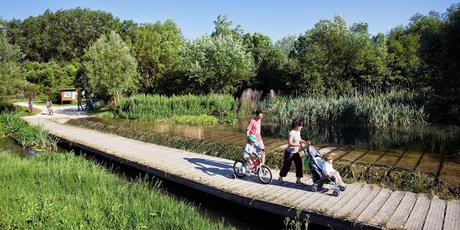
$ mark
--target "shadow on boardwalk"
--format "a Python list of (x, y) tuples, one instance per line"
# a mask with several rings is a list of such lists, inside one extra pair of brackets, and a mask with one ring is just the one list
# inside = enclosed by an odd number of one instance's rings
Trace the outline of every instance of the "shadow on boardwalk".
[[(227, 162), (210, 160), (206, 159), (198, 158), (183, 158), (191, 163), (196, 165), (196, 169), (200, 170), (208, 175), (212, 176), (217, 175), (223, 176), (229, 178), (233, 178), (233, 164)], [(292, 182), (286, 181), (282, 183), (277, 180), (277, 179), (273, 179), (270, 185), (276, 186), (280, 186), (288, 188), (293, 188), (307, 191), (311, 191), (312, 186), (305, 184), (297, 184)], [(261, 184), (259, 180), (256, 175), (249, 175), (242, 178), (238, 178), (238, 179), (256, 183)], [(273, 178), (277, 178), (277, 171), (273, 171)]]

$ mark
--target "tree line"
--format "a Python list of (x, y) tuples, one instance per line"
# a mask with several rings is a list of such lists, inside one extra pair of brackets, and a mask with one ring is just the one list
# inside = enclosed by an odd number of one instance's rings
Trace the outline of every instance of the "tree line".
[(426, 15), (416, 13), (407, 25), (394, 28), (387, 33), (369, 34), (367, 23), (355, 23), (349, 26), (344, 19), (338, 16), (320, 21), (300, 35), (289, 35), (277, 41), (261, 33), (246, 33), (240, 25), (235, 25), (225, 16), (218, 16), (214, 22), (215, 28), (212, 33), (192, 40), (184, 39), (181, 30), (172, 19), (161, 22), (139, 24), (129, 20), (122, 21), (108, 12), (77, 8), (68, 10), (46, 11), (41, 15), (29, 17), (23, 20), (0, 20), (0, 95), (5, 96), (25, 93), (29, 97), (39, 96), (50, 98), (56, 97), (56, 92), (62, 87), (77, 87), (85, 89), (90, 97), (99, 99), (112, 100), (127, 94), (160, 94), (167, 95), (221, 93), (239, 95), (246, 88), (257, 89), (267, 93), (271, 90), (283, 95), (340, 96), (345, 95), (383, 93), (394, 90), (421, 91), (432, 99), (432, 109), (441, 114), (458, 115), (460, 102), (460, 4), (455, 4), (442, 13), (432, 11)]

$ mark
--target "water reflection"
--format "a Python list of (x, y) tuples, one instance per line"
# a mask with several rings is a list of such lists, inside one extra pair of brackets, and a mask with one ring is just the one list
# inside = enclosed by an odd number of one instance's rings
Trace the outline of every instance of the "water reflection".
[[(365, 148), (374, 149), (404, 149), (408, 151), (423, 152), (453, 155), (459, 154), (460, 148), (460, 128), (455, 126), (445, 127), (422, 127), (400, 128), (387, 129), (371, 128), (348, 128), (328, 126), (305, 126), (302, 132), (302, 137), (311, 140), (317, 143), (324, 143), (344, 145), (352, 145)], [(266, 135), (281, 137), (285, 137), (291, 128), (286, 126), (283, 127), (275, 125), (266, 125), (262, 127), (262, 132)]]
[[(372, 128), (346, 128), (323, 125), (319, 126), (307, 126), (303, 128), (302, 134), (303, 138), (311, 140), (318, 145), (322, 144), (337, 145), (350, 145), (362, 148), (381, 151), (391, 149), (400, 149), (408, 152), (433, 153), (448, 155), (460, 155), (460, 128), (455, 126), (445, 127), (419, 127), (386, 129)], [(179, 136), (196, 139), (238, 144), (243, 144), (245, 141), (244, 134), (248, 120), (242, 119), (233, 127), (225, 127), (221, 126), (207, 127), (172, 124), (164, 122), (141, 121), (93, 117), (84, 119), (94, 122), (103, 123), (107, 125), (120, 126), (140, 130), (156, 132), (161, 134)], [(290, 130), (290, 126), (279, 126), (275, 124), (271, 124), (263, 123), (262, 130), (262, 135), (268, 139), (271, 137), (280, 139), (279, 141), (284, 140)]]

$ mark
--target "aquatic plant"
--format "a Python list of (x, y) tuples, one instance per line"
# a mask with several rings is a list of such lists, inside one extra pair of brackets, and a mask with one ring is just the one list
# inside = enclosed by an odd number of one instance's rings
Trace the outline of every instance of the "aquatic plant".
[(210, 95), (196, 95), (174, 96), (170, 97), (158, 95), (138, 95), (128, 98), (124, 98), (120, 101), (120, 105), (113, 110), (114, 114), (119, 117), (129, 119), (135, 119), (148, 120), (165, 118), (169, 118), (174, 116), (191, 115), (199, 116), (203, 114), (220, 118), (224, 118), (228, 116), (236, 116), (238, 108), (238, 101), (229, 95), (208, 94)]
[(287, 125), (291, 122), (293, 118), (299, 116), (304, 117), (307, 123), (316, 125), (327, 124), (330, 126), (347, 127), (391, 127), (421, 125), (427, 124), (428, 114), (424, 108), (423, 100), (419, 99), (423, 97), (415, 93), (407, 92), (400, 92), (370, 96), (354, 96), (332, 97), (277, 97), (261, 101), (259, 107), (263, 109), (267, 115), (264, 119), (269, 122)]
[(56, 149), (57, 145), (57, 141), (51, 138), (46, 131), (42, 128), (38, 126), (31, 125), (22, 119), (19, 114), (11, 113), (4, 113), (0, 114), (0, 118), (1, 132), (6, 135), (11, 137), (20, 143), (23, 147), (30, 147), (39, 150), (51, 150)]
[(199, 116), (191, 115), (176, 115), (171, 118), (172, 123), (182, 124), (193, 125), (197, 125), (210, 126), (215, 125), (218, 123), (218, 119), (216, 117), (203, 114), (204, 115), (197, 115)]

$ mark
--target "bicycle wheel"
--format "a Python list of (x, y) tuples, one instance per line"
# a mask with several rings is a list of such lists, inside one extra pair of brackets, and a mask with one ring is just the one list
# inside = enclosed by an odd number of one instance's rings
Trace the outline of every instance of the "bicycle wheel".
[(262, 165), (258, 170), (257, 174), (259, 179), (263, 184), (267, 184), (271, 183), (272, 179), (272, 173), (269, 167), (265, 165)]
[(245, 172), (245, 167), (243, 161), (239, 160), (236, 160), (233, 166), (234, 175), (239, 178), (241, 178), (245, 176), (246, 175)]

